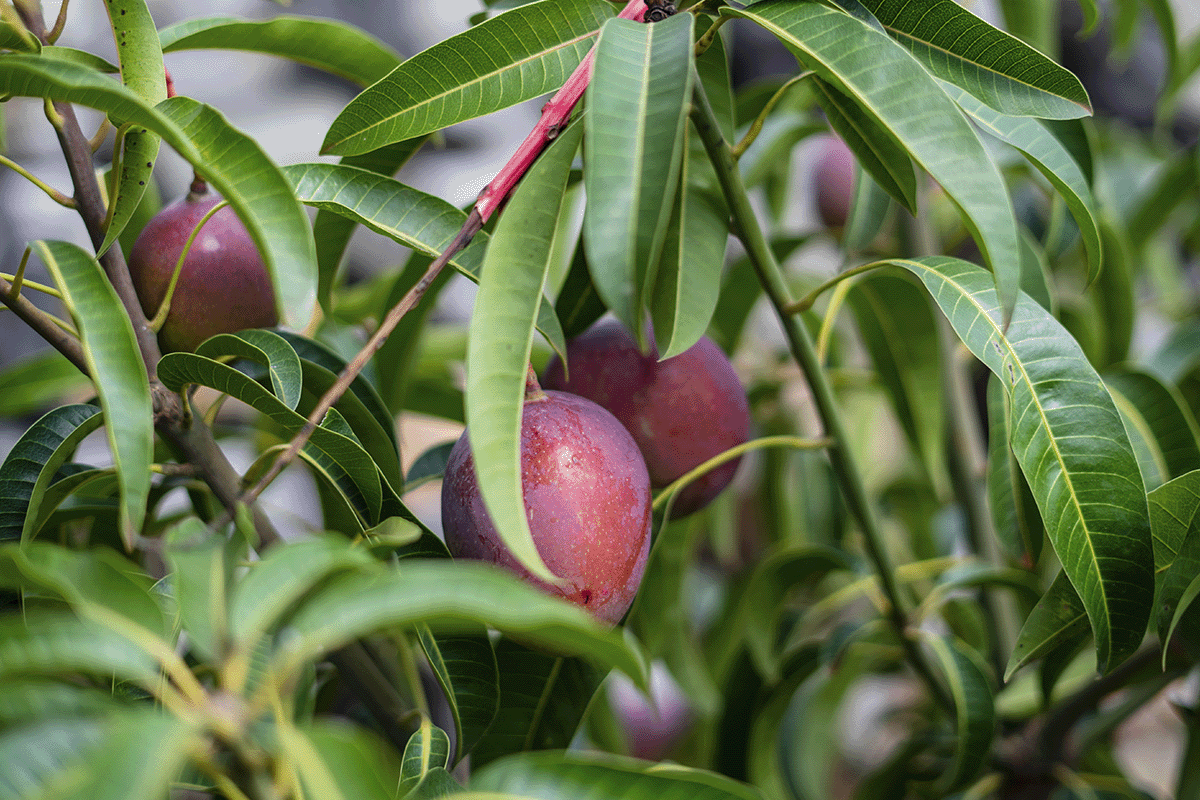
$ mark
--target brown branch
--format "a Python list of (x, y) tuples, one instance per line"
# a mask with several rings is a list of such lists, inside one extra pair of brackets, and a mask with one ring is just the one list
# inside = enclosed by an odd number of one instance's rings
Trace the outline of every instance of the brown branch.
[(11, 310), (52, 346), (61, 353), (85, 375), (91, 375), (81, 342), (59, 327), (50, 315), (40, 309), (23, 296), (14, 294), (13, 284), (0, 277), (0, 301)]

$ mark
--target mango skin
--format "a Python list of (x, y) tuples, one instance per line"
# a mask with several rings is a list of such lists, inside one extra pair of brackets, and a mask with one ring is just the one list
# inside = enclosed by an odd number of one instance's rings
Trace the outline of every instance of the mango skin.
[(821, 147), (814, 173), (816, 203), (819, 215), (826, 228), (839, 232), (847, 223), (853, 202), (856, 178), (855, 169), (855, 158), (851, 150), (839, 137), (830, 136)]
[(532, 576), (502, 543), (479, 492), (467, 430), (451, 450), (442, 487), (442, 519), (445, 543), (453, 556), (490, 562), (504, 567), (539, 588), (581, 606), (602, 621), (616, 625), (630, 608), (644, 572), (651, 542), (651, 497), (649, 475), (635, 442), (613, 416), (589, 400), (565, 393), (549, 391), (527, 396), (523, 412), (520, 447), (525, 508), (535, 546), (549, 569), (567, 583), (556, 588)]
[[(251, 237), (232, 208), (227, 205), (210, 218), (199, 232), (185, 260), (166, 320), (158, 335), (163, 352), (194, 351), (203, 340), (220, 333), (230, 333), (250, 328), (273, 327), (278, 323), (274, 293), (267, 270)], [(175, 265), (189, 235), (205, 214), (222, 199), (213, 192), (197, 195), (190, 194), (165, 207), (146, 224), (131, 250), (128, 261), (131, 277), (144, 313), (152, 319), (166, 293)]]
[[(627, 329), (616, 320), (602, 320), (568, 343), (567, 354), (570, 375), (568, 381), (561, 360), (555, 355), (548, 361), (541, 382), (545, 388), (566, 391), (588, 398), (611, 412), (629, 431), (644, 456), (654, 489), (662, 488), (709, 459), (750, 439), (751, 421), (746, 393), (729, 359), (711, 339), (703, 337), (687, 351), (664, 361), (658, 361), (656, 348), (644, 355)], [(682, 488), (672, 508), (672, 518), (682, 518), (708, 505), (732, 481), (740, 462), (740, 457), (709, 472)]]

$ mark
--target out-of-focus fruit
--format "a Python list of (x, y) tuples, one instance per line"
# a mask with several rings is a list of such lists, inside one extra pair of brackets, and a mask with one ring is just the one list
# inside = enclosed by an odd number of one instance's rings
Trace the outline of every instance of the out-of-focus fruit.
[[(273, 287), (255, 244), (232, 208), (225, 206), (208, 219), (195, 238), (182, 267), (169, 312), (158, 336), (164, 351), (193, 351), (204, 340), (217, 334), (278, 324)], [(222, 198), (206, 191), (193, 192), (164, 208), (145, 225), (132, 248), (128, 259), (131, 276), (145, 315), (153, 318), (166, 294), (181, 251), (196, 225)]]
[[(563, 390), (586, 397), (607, 409), (628, 429), (645, 458), (653, 488), (661, 488), (723, 451), (749, 440), (751, 423), (746, 394), (729, 359), (711, 339), (704, 337), (685, 352), (661, 362), (654, 347), (648, 355), (641, 353), (632, 335), (616, 320), (603, 320), (568, 343), (569, 381), (560, 358), (552, 357), (544, 372), (543, 383), (547, 388)], [(682, 488), (671, 511), (675, 519), (705, 507), (732, 481), (741, 458), (723, 464)]]
[(521, 465), (525, 508), (534, 543), (548, 569), (567, 582), (564, 587), (553, 587), (532, 576), (503, 544), (486, 509), (478, 485), (466, 430), (450, 452), (442, 489), (442, 520), (446, 545), (454, 556), (488, 561), (503, 566), (546, 591), (584, 607), (600, 619), (615, 625), (630, 608), (644, 571), (650, 547), (651, 505), (650, 483), (644, 462), (631, 436), (612, 415), (593, 402), (571, 394), (541, 390), (532, 382), (526, 394), (521, 427)]
[(625, 735), (630, 755), (652, 761), (659, 761), (666, 757), (688, 731), (695, 720), (695, 714), (691, 704), (662, 661), (654, 661), (651, 666), (650, 679), (650, 696), (644, 695), (625, 674), (615, 672), (610, 676), (607, 695), (613, 713), (619, 726)]
[(819, 148), (813, 177), (818, 213), (825, 226), (832, 230), (839, 230), (845, 226), (852, 207), (855, 189), (855, 158), (848, 146), (838, 137), (830, 136)]

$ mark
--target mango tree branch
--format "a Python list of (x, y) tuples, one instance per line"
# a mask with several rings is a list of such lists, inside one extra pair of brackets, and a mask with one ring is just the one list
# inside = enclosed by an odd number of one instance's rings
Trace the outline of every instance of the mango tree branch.
[(17, 293), (10, 282), (0, 276), (0, 301), (11, 310), (52, 346), (62, 354), (85, 375), (90, 375), (83, 349), (79, 340), (65, 331), (55, 322), (54, 318)]
[(906, 659), (940, 705), (952, 712), (953, 703), (937, 679), (923, 652), (908, 630), (908, 609), (885, 546), (885, 540), (863, 482), (861, 473), (848, 446), (849, 439), (830, 385), (823, 370), (807, 328), (787, 310), (791, 307), (788, 288), (779, 265), (756, 218), (732, 150), (721, 134), (718, 122), (700, 81), (696, 79), (690, 116), (716, 172), (731, 213), (735, 232), (745, 247), (762, 285), (776, 311), (793, 355), (804, 372), (827, 435), (835, 444), (829, 448), (829, 457), (846, 501), (862, 532), (866, 550), (888, 603), (886, 614), (904, 650)]

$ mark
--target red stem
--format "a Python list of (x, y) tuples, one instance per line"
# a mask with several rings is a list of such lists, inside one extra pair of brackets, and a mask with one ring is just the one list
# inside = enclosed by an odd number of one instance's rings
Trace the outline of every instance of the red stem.
[[(593, 46), (559, 91), (543, 106), (541, 118), (511, 158), (477, 198), (475, 207), (485, 224), (505, 202), (517, 183), (541, 152), (566, 124), (575, 106), (581, 98), (590, 80), (595, 50)], [(642, 22), (648, 9), (645, 0), (630, 0), (619, 14), (619, 18)]]

